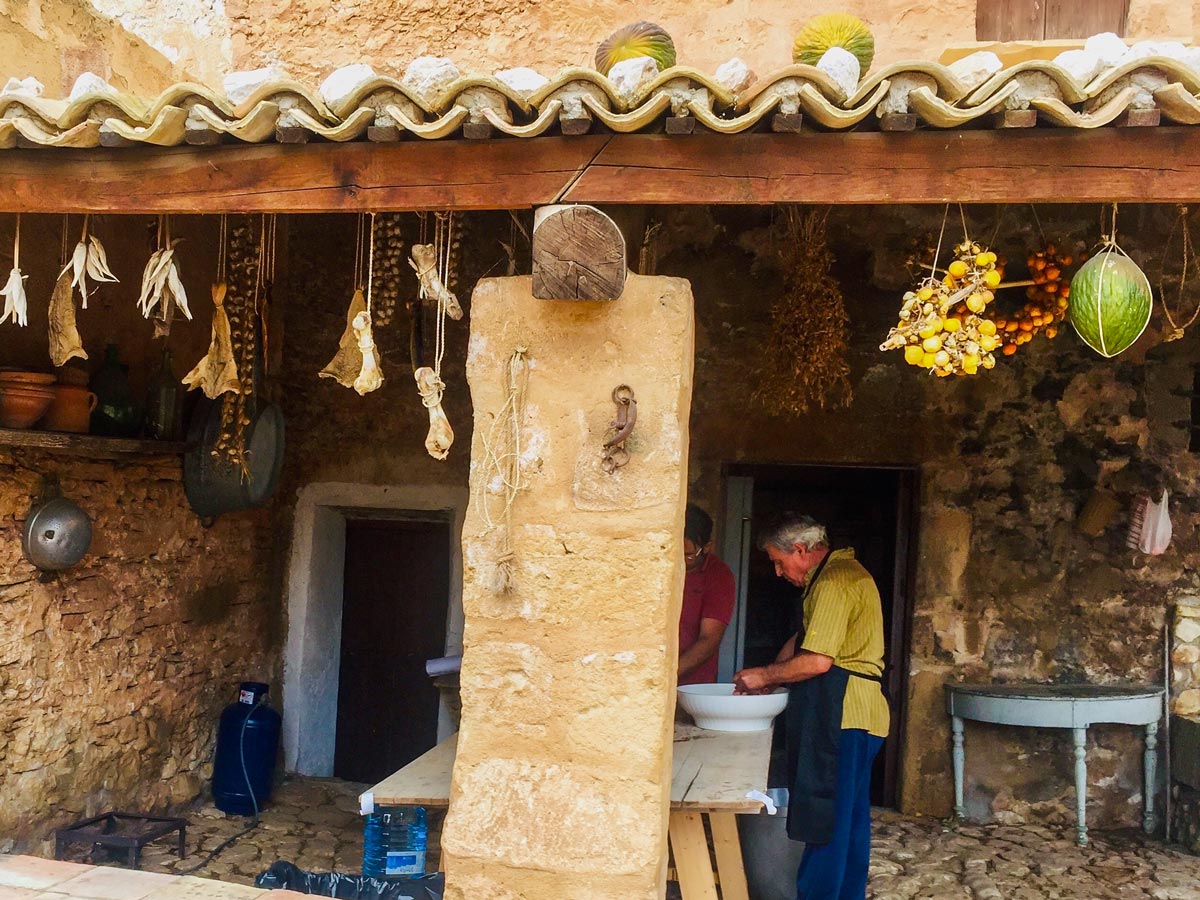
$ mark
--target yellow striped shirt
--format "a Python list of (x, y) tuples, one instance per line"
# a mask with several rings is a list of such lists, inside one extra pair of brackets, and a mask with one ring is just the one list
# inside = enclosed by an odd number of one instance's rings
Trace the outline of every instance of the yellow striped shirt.
[[(854, 549), (841, 549), (830, 553), (823, 568), (804, 601), (805, 634), (801, 649), (832, 657), (836, 666), (866, 675), (879, 676), (883, 671), (884, 633), (880, 594), (870, 574), (855, 558)], [(873, 681), (850, 677), (843, 702), (842, 729), (861, 729), (880, 737), (888, 736), (890, 720), (888, 707), (879, 684)]]

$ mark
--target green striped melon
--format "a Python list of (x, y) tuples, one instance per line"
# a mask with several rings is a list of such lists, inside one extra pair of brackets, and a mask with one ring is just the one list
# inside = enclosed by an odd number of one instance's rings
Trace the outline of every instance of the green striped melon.
[(596, 52), (596, 69), (606, 76), (615, 63), (644, 55), (654, 59), (660, 71), (670, 68), (676, 64), (676, 50), (670, 35), (660, 26), (654, 23), (642, 21), (624, 26), (616, 31), (601, 43)]
[(815, 17), (807, 22), (795, 40), (793, 48), (793, 58), (795, 62), (815, 66), (826, 51), (832, 47), (841, 47), (855, 56), (859, 62), (864, 76), (873, 62), (875, 47), (874, 38), (867, 25), (858, 17), (845, 13), (827, 13)]
[(1111, 358), (1129, 348), (1141, 335), (1149, 323), (1152, 307), (1152, 290), (1146, 275), (1130, 258), (1114, 245), (1110, 245), (1087, 261), (1071, 280), (1069, 317), (1074, 329), (1085, 343), (1106, 358)]

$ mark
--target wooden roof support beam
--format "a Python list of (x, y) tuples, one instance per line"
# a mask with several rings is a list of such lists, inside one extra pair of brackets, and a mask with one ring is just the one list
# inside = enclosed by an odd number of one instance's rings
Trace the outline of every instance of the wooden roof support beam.
[(124, 212), (128, 213), (309, 212), (444, 209), (519, 209), (560, 202), (603, 204), (766, 204), (784, 202), (831, 204), (978, 202), (1200, 202), (1200, 128), (1160, 126), (1085, 130), (1039, 128), (992, 130), (773, 134), (609, 135), (458, 141), (418, 141), (240, 145), (160, 150), (140, 148), (82, 151), (50, 149), (0, 151), (0, 212)]

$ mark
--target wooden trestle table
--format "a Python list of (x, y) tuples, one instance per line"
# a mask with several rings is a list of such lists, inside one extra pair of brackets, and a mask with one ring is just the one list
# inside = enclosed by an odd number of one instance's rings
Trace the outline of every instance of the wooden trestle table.
[[(673, 766), (670, 800), (669, 838), (683, 900), (717, 900), (716, 880), (703, 821), (708, 820), (722, 900), (748, 900), (748, 890), (735, 815), (760, 812), (762, 802), (745, 798), (748, 792), (766, 790), (772, 730), (739, 733), (709, 731), (690, 724), (675, 724)], [(363, 806), (448, 806), (457, 735), (451, 736), (362, 795)]]

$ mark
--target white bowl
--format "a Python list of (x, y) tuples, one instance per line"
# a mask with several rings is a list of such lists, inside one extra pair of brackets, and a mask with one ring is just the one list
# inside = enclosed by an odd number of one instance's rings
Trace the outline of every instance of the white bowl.
[(733, 695), (734, 685), (726, 683), (681, 685), (677, 688), (679, 705), (691, 716), (699, 727), (709, 730), (732, 732), (765, 730), (770, 727), (774, 718), (786, 708), (788, 693), (785, 688), (778, 688), (773, 693), (757, 695)]

